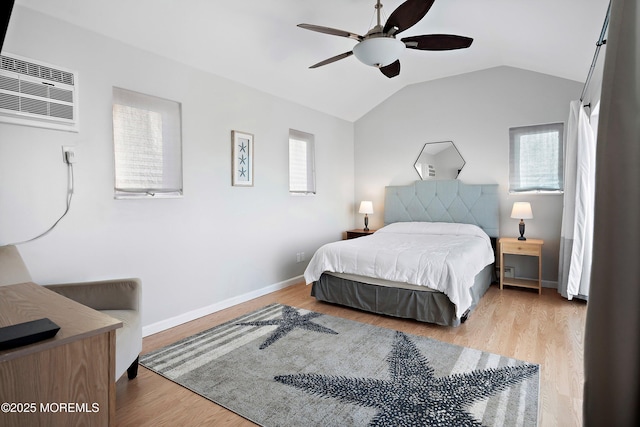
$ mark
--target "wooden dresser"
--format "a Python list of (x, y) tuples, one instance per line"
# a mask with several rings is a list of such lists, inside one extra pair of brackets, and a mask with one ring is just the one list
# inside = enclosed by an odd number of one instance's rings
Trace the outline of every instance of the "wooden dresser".
[(0, 425), (4, 427), (19, 426), (115, 426), (115, 330), (123, 325), (120, 321), (69, 299), (34, 283), (0, 286), (0, 327), (7, 326), (46, 317), (59, 325), (60, 329), (54, 338), (21, 347), (0, 351)]

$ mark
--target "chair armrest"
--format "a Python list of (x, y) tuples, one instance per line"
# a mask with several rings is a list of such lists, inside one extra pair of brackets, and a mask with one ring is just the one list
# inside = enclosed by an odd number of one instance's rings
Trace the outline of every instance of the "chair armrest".
[(47, 288), (66, 297), (96, 310), (134, 310), (139, 311), (140, 306), (141, 284), (140, 279), (134, 278), (120, 279), (100, 281), (64, 284), (46, 285)]

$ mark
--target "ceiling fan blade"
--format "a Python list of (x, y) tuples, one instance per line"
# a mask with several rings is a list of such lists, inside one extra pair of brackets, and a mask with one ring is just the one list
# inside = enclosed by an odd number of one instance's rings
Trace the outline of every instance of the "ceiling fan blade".
[(473, 38), (455, 35), (439, 34), (435, 34), (433, 35), (424, 35), (408, 37), (401, 39), (405, 44), (407, 48), (422, 50), (438, 51), (447, 50), (451, 50), (467, 48), (472, 44)]
[(331, 63), (348, 57), (354, 54), (350, 51), (335, 56), (315, 64), (309, 67), (311, 69), (326, 65)]
[(396, 61), (386, 66), (380, 68), (380, 70), (383, 74), (389, 78), (392, 78), (400, 74), (400, 64), (399, 60), (396, 60)]
[(309, 30), (326, 34), (344, 37), (351, 38), (356, 40), (361, 41), (364, 37), (357, 34), (342, 30), (321, 26), (303, 23), (296, 25), (301, 28)]
[(407, 0), (395, 9), (389, 17), (383, 29), (383, 33), (388, 33), (392, 28), (396, 27), (398, 29), (392, 34), (397, 34), (411, 27), (420, 21), (424, 17), (431, 7), (435, 0)]

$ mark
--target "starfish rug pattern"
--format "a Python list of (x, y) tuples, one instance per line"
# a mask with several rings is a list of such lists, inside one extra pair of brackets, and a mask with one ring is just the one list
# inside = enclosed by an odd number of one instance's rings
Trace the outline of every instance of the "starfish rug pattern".
[(294, 308), (289, 306), (284, 305), (282, 309), (282, 318), (262, 321), (258, 321), (238, 323), (235, 325), (258, 326), (278, 325), (278, 328), (261, 344), (260, 349), (264, 349), (283, 337), (296, 328), (299, 328), (322, 333), (333, 334), (339, 334), (329, 328), (323, 326), (313, 322), (310, 320), (323, 315), (320, 313), (312, 312), (302, 315)]
[(473, 403), (487, 398), (537, 373), (539, 366), (529, 364), (488, 369), (459, 374), (454, 374), (439, 378), (434, 375), (434, 370), (412, 341), (404, 333), (396, 332), (390, 353), (387, 357), (390, 379), (358, 378), (312, 374), (280, 375), (273, 378), (278, 382), (304, 390), (315, 395), (337, 399), (344, 402), (378, 409), (377, 415), (370, 422), (369, 426), (483, 426), (466, 409)]

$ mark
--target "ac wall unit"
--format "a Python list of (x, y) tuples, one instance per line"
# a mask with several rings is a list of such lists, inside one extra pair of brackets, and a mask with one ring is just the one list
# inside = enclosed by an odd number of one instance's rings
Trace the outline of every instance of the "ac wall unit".
[(0, 57), (0, 122), (17, 124), (78, 132), (78, 77), (76, 72), (59, 67), (4, 52)]

